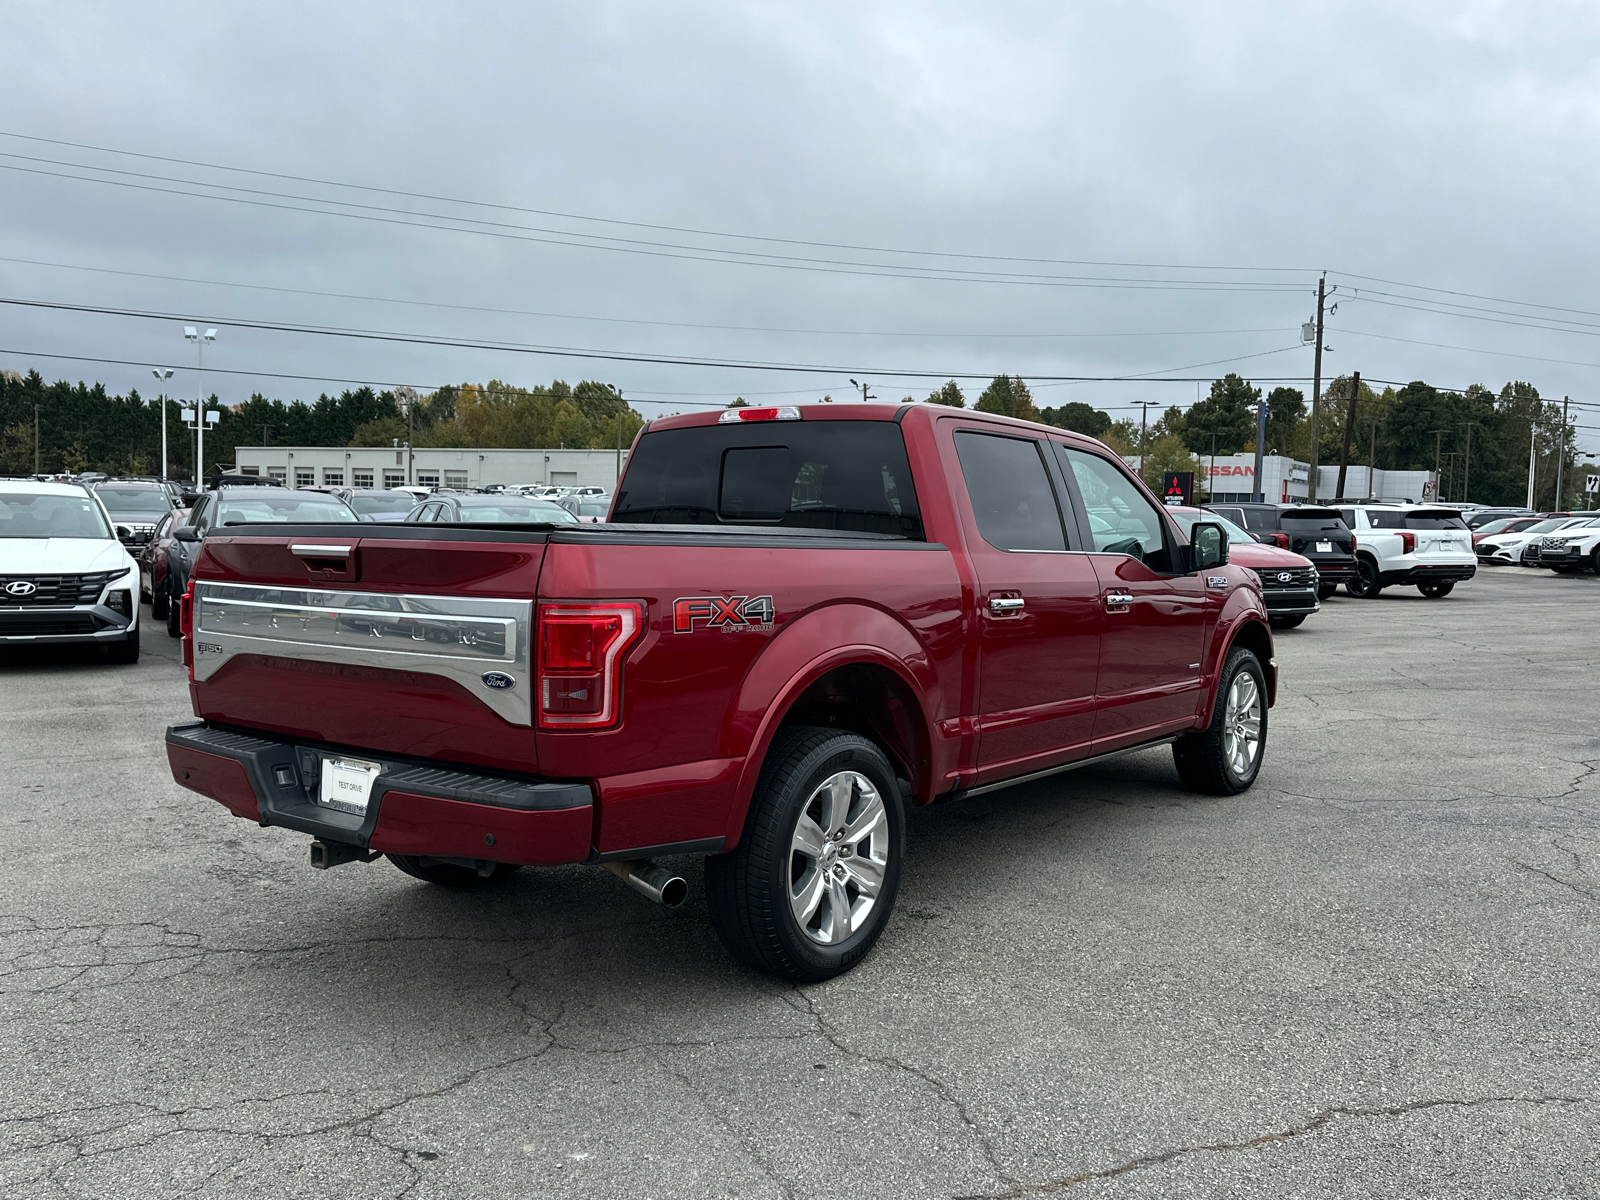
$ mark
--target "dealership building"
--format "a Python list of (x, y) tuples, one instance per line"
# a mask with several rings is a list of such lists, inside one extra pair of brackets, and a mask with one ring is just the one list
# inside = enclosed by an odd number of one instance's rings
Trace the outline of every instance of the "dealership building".
[[(1237, 454), (1225, 456), (1200, 456), (1200, 477), (1209, 480), (1211, 502), (1250, 502), (1258, 491), (1268, 503), (1287, 503), (1307, 500), (1310, 464), (1282, 456), (1268, 455), (1262, 457), (1260, 487), (1256, 486), (1254, 454)], [(1365, 498), (1385, 502), (1422, 502), (1434, 499), (1437, 493), (1437, 478), (1433, 471), (1374, 470), (1352, 464), (1347, 468), (1344, 492), (1346, 498)], [(1319, 465), (1318, 494), (1320, 499), (1332, 499), (1337, 495), (1338, 465)]]
[(239, 446), (236, 452), (236, 470), (242, 473), (265, 476), (294, 487), (331, 486), (387, 488), (404, 485), (469, 489), (491, 484), (569, 486), (600, 486), (610, 491), (620, 477), (628, 455), (628, 450), (419, 448), (270, 446), (262, 447)]

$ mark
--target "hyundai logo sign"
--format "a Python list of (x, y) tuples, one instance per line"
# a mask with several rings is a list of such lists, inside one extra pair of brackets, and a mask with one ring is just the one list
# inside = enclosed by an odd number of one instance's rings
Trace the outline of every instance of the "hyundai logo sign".
[(19, 580), (6, 584), (5, 593), (14, 597), (25, 597), (34, 594), (37, 590), (37, 585), (29, 581)]
[(494, 690), (508, 690), (516, 687), (516, 679), (512, 675), (497, 671), (489, 671), (482, 674), (482, 680), (485, 686)]
[(1280, 572), (1277, 577), (1279, 582), (1286, 583), (1290, 582), (1292, 579), (1292, 574), (1289, 572)]

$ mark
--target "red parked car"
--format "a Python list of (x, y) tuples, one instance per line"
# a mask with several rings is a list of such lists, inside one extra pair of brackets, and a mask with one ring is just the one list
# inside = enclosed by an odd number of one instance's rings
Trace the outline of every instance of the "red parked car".
[(1169, 506), (1168, 511), (1186, 534), (1198, 520), (1213, 520), (1221, 524), (1228, 535), (1230, 561), (1254, 570), (1261, 581), (1263, 597), (1272, 625), (1276, 628), (1296, 628), (1310, 615), (1319, 611), (1323, 577), (1313, 562), (1303, 555), (1262, 542), (1245, 530), (1219, 514), (1200, 508)]
[(166, 620), (169, 604), (168, 594), (169, 554), (175, 529), (187, 523), (189, 508), (177, 508), (162, 516), (155, 526), (149, 540), (141, 547), (137, 557), (140, 573), (142, 598), (151, 602), (153, 621)]
[(1268, 614), (1256, 574), (1233, 563), (1223, 527), (1201, 519), (1186, 537), (1148, 490), (1099, 442), (1058, 429), (940, 406), (868, 404), (736, 409), (655, 420), (637, 437), (607, 523), (516, 527), (463, 524), (233, 525), (207, 534), (183, 606), (195, 720), (166, 733), (174, 778), (249, 820), (310, 834), (313, 866), (387, 857), (405, 873), (446, 886), (476, 887), (530, 864), (599, 863), (658, 901), (681, 902), (685, 882), (650, 860), (670, 854), (703, 854), (711, 922), (733, 953), (761, 970), (812, 981), (845, 971), (871, 947), (891, 912), (903, 864), (906, 805), (979, 796), (1131, 750), (1170, 743), (1181, 779), (1194, 790), (1228, 794), (1248, 789), (1260, 771), (1276, 676)]

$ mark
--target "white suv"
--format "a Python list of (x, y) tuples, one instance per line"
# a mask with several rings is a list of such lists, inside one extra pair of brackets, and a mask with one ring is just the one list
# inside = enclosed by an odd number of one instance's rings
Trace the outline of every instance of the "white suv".
[(1375, 598), (1385, 586), (1415, 585), (1424, 596), (1440, 599), (1450, 593), (1457, 582), (1473, 578), (1478, 564), (1471, 543), (1471, 533), (1461, 513), (1449, 508), (1394, 505), (1337, 506), (1355, 536), (1358, 577), (1345, 585), (1349, 596)]
[(0, 647), (28, 644), (91, 643), (104, 645), (112, 662), (133, 663), (139, 658), (139, 576), (137, 564), (118, 540), (104, 505), (90, 490), (80, 485), (0, 479)]
[(1549, 568), (1559, 573), (1570, 573), (1586, 568), (1600, 574), (1600, 516), (1573, 523), (1556, 532), (1540, 536), (1526, 547), (1525, 560), (1529, 565)]

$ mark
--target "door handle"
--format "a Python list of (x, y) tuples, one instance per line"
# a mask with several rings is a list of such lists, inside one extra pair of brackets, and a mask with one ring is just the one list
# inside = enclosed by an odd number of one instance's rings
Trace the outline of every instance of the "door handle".
[(1024, 598), (1017, 597), (995, 597), (988, 600), (988, 605), (991, 612), (998, 614), (1021, 612), (1025, 606)]
[(1106, 595), (1105, 602), (1107, 609), (1111, 611), (1127, 611), (1135, 599), (1134, 595), (1122, 593), (1111, 593)]

